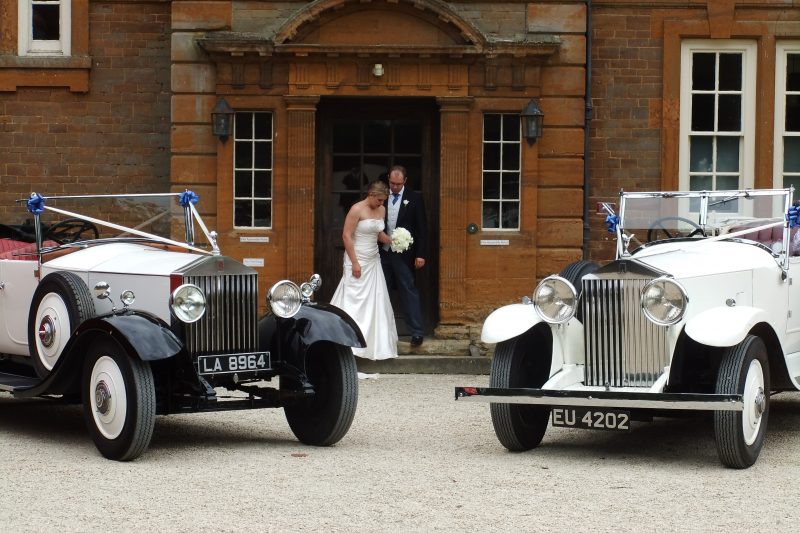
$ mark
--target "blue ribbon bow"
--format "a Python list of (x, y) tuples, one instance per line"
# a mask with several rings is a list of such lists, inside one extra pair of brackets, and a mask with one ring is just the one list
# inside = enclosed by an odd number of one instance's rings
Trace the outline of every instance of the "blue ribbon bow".
[(41, 214), (44, 210), (45, 198), (37, 193), (32, 193), (27, 203), (27, 208), (31, 214), (37, 215)]
[(789, 223), (789, 226), (793, 228), (800, 226), (800, 207), (794, 203), (788, 210), (786, 215), (786, 219)]
[(189, 206), (189, 204), (196, 204), (199, 200), (199, 196), (192, 191), (187, 190), (181, 194), (179, 198), (180, 205), (185, 208)]
[(609, 233), (615, 233), (618, 226), (620, 222), (619, 216), (610, 214), (606, 218), (605, 223), (607, 227)]

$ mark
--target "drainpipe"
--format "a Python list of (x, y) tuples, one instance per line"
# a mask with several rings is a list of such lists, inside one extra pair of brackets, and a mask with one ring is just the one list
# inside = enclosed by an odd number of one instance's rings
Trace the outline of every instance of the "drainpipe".
[(583, 183), (583, 242), (582, 253), (583, 259), (588, 259), (590, 234), (589, 214), (590, 154), (590, 125), (593, 110), (591, 96), (592, 62), (591, 58), (592, 50), (592, 0), (587, 0), (586, 55), (585, 96), (584, 148)]

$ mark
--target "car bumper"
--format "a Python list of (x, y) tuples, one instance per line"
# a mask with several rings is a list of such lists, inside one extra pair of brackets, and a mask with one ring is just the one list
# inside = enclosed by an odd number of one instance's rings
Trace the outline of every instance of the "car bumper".
[(455, 387), (455, 399), (479, 402), (525, 404), (548, 406), (575, 406), (632, 409), (654, 409), (710, 411), (743, 411), (743, 400), (742, 395), (678, 393), (662, 393), (586, 390), (549, 390), (525, 388)]

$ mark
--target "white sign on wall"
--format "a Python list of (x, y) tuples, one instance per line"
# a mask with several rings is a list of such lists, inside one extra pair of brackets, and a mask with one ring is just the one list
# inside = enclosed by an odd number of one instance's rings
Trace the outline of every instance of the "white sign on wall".
[(264, 259), (262, 258), (244, 258), (242, 263), (246, 266), (251, 267), (263, 267), (264, 265)]

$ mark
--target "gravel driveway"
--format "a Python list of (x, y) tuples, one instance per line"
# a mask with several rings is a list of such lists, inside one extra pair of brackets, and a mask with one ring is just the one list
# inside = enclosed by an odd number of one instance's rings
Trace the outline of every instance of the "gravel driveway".
[(755, 467), (741, 471), (723, 468), (717, 460), (709, 419), (658, 420), (652, 424), (635, 424), (631, 434), (550, 428), (540, 449), (520, 454), (507, 453), (495, 438), (486, 404), (453, 401), (454, 385), (487, 385), (488, 376), (418, 375), (382, 375), (377, 379), (360, 381), (359, 409), (350, 432), (338, 445), (328, 448), (305, 447), (294, 439), (280, 410), (243, 411), (158, 417), (151, 447), (137, 462), (119, 463), (102, 459), (86, 433), (79, 406), (63, 406), (43, 400), (22, 401), (0, 393), (0, 530), (5, 531), (469, 531), (797, 531), (800, 507), (800, 392), (774, 396), (766, 445)]

